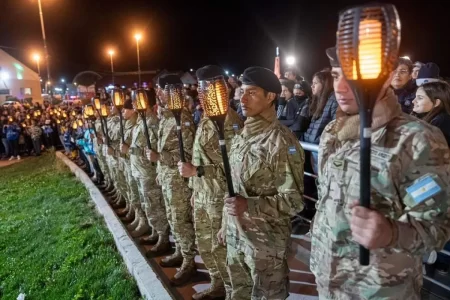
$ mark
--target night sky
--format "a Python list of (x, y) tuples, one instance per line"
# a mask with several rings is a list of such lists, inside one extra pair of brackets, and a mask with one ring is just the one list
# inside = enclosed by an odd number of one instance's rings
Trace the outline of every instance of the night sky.
[[(197, 68), (207, 64), (218, 64), (238, 76), (247, 66), (258, 65), (273, 69), (275, 49), (279, 45), (281, 55), (293, 54), (297, 57), (298, 67), (308, 80), (314, 72), (329, 65), (324, 50), (334, 45), (339, 10), (351, 5), (364, 3), (368, 1), (334, 1), (330, 5), (321, 0), (297, 1), (181, 1), (159, 0), (42, 0), (51, 61), (52, 77), (58, 79), (63, 77), (70, 81), (80, 71), (91, 70), (108, 73), (110, 69), (107, 47), (116, 49), (115, 66), (116, 71), (137, 71), (135, 40), (132, 35), (139, 30), (144, 35), (141, 44), (141, 70), (150, 70), (166, 68), (170, 70)], [(441, 75), (450, 76), (450, 55), (449, 12), (444, 6), (445, 1), (389, 1), (397, 6), (402, 22), (402, 38), (401, 55), (409, 55), (413, 61), (435, 62), (441, 67)], [(31, 52), (38, 51), (43, 52), (37, 0), (0, 0), (1, 17), (0, 22), (0, 45), (8, 52), (34, 68), (35, 64), (31, 59)]]

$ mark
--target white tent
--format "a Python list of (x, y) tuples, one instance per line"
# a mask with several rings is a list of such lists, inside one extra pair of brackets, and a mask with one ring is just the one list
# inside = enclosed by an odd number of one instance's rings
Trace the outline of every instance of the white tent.
[(11, 96), (19, 99), (32, 98), (34, 102), (42, 102), (40, 79), (37, 73), (1, 49), (0, 50), (0, 104), (4, 102), (6, 98)]

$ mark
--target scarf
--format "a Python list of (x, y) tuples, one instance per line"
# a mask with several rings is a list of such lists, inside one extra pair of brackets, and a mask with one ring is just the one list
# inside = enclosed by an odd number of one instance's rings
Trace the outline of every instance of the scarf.
[(256, 135), (262, 132), (271, 125), (277, 120), (277, 115), (275, 110), (271, 107), (270, 110), (270, 114), (266, 117), (261, 116), (263, 115), (258, 115), (254, 117), (248, 117), (244, 123), (244, 127), (242, 132), (242, 136), (245, 138), (255, 135)]
[[(398, 102), (393, 90), (388, 88), (384, 96), (376, 102), (373, 110), (372, 121), (372, 130), (375, 130), (384, 126), (390, 121), (402, 113), (401, 107)], [(335, 135), (339, 141), (343, 141), (360, 138), (360, 118), (359, 114), (353, 115), (348, 115), (346, 114), (338, 108), (336, 115), (336, 120), (331, 129), (331, 133)]]

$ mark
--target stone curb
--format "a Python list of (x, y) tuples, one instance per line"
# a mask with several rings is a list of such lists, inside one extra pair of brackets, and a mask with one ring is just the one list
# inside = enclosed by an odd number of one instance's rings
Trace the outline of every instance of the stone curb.
[(113, 236), (117, 247), (130, 273), (135, 279), (142, 296), (148, 300), (159, 300), (172, 299), (169, 293), (164, 286), (157, 275), (150, 266), (146, 259), (139, 250), (132, 239), (128, 234), (121, 222), (108, 203), (100, 191), (85, 172), (81, 169), (61, 152), (56, 152), (56, 157), (65, 163), (75, 175), (84, 185), (89, 192), (92, 199), (96, 206), (97, 211), (102, 215), (109, 230)]

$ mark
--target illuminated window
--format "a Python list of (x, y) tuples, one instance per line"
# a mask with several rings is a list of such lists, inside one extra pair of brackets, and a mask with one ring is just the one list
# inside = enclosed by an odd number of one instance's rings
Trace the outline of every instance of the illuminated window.
[(31, 95), (32, 91), (32, 89), (30, 88), (20, 88), (20, 94), (23, 95)]

